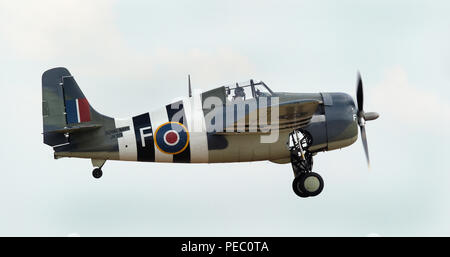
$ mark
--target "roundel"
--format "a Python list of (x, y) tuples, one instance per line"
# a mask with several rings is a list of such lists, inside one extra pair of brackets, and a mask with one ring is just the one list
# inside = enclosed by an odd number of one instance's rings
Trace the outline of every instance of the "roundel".
[(155, 144), (159, 150), (165, 153), (170, 154), (176, 154), (180, 153), (185, 150), (188, 145), (189, 141), (189, 134), (186, 128), (183, 124), (176, 122), (168, 122), (161, 125), (156, 129), (155, 134)]

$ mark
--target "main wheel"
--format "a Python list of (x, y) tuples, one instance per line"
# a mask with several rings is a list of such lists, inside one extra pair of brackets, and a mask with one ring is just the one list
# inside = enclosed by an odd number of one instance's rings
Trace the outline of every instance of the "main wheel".
[(309, 196), (306, 192), (301, 190), (300, 188), (302, 183), (303, 183), (304, 179), (305, 173), (298, 173), (294, 179), (292, 184), (293, 190), (297, 196), (304, 198), (308, 197)]
[(299, 184), (299, 187), (300, 191), (304, 192), (309, 196), (315, 196), (319, 195), (322, 191), (324, 187), (324, 182), (322, 178), (319, 174), (312, 172), (310, 172), (303, 175), (303, 178)]
[(101, 169), (99, 168), (95, 168), (92, 173), (93, 177), (97, 179), (100, 179), (98, 178), (102, 177), (102, 173), (103, 173)]

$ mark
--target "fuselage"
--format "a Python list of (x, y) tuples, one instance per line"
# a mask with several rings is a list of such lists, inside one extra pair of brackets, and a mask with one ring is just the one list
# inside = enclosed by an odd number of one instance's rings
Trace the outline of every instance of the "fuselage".
[[(71, 144), (55, 147), (55, 157), (74, 157), (107, 160), (141, 161), (150, 162), (210, 163), (233, 162), (243, 162), (268, 160), (280, 163), (289, 163), (290, 154), (288, 146), (289, 134), (293, 129), (276, 130), (269, 132), (277, 135), (276, 140), (270, 143), (262, 142), (261, 137), (269, 133), (251, 133), (246, 132), (222, 133), (208, 132), (209, 123), (205, 117), (209, 111), (204, 108), (206, 97), (212, 92), (208, 91), (204, 93), (185, 98), (152, 111), (128, 118), (121, 119), (105, 117), (94, 110), (92, 115), (102, 119), (103, 127), (92, 131), (71, 135)], [(316, 100), (320, 103), (311, 120), (303, 129), (309, 133), (313, 139), (310, 151), (314, 152), (334, 150), (348, 146), (356, 141), (358, 134), (355, 105), (351, 96), (344, 93), (280, 93), (273, 93), (270, 97), (277, 97), (279, 104), (291, 101), (307, 99)], [(173, 125), (177, 126), (179, 130), (174, 129)]]

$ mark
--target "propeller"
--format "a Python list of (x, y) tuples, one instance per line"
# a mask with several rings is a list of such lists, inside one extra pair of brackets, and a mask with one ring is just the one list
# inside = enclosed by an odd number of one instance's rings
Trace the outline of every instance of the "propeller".
[(363, 85), (360, 73), (358, 71), (357, 84), (357, 89), (356, 93), (357, 99), (357, 105), (358, 109), (357, 112), (358, 124), (360, 128), (361, 136), (362, 141), (368, 166), (370, 167), (370, 161), (368, 148), (367, 137), (366, 133), (365, 126), (366, 121), (374, 120), (378, 118), (379, 114), (375, 112), (364, 112), (363, 104), (364, 102)]

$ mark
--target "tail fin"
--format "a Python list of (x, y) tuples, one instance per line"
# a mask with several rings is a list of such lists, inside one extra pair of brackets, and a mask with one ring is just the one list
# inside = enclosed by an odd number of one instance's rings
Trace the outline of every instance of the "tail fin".
[(86, 129), (100, 127), (100, 125), (93, 123), (99, 115), (90, 105), (74, 79), (66, 68), (56, 68), (45, 71), (42, 77), (42, 98), (44, 141), (45, 144), (52, 146), (68, 143), (68, 137), (64, 134), (69, 131), (72, 132), (77, 129)]

